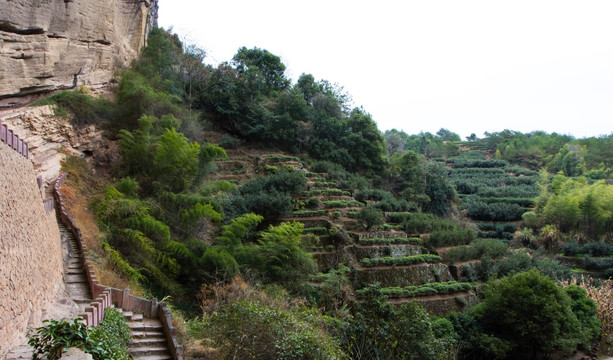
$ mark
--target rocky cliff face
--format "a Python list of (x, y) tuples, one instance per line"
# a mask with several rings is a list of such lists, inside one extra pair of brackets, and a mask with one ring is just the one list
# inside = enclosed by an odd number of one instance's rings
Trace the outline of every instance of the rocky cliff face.
[(38, 107), (28, 107), (10, 111), (0, 111), (0, 121), (10, 127), (19, 138), (25, 141), (29, 147), (30, 158), (33, 164), (36, 174), (42, 176), (46, 188), (51, 189), (49, 185), (53, 183), (59, 174), (62, 160), (68, 155), (85, 157), (99, 168), (108, 168), (111, 164), (119, 156), (116, 143), (103, 138), (103, 130), (93, 125), (78, 127), (72, 126), (67, 119), (55, 117), (51, 106), (42, 106)]
[(20, 105), (33, 99), (37, 95), (55, 90), (70, 88), (83, 84), (93, 88), (106, 85), (117, 69), (128, 64), (145, 44), (147, 35), (157, 18), (157, 0), (0, 0), (0, 108)]

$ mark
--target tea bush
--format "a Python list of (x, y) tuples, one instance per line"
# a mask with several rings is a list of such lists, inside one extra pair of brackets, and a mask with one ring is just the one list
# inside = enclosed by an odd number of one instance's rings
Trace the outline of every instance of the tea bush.
[(361, 260), (361, 264), (368, 267), (373, 266), (378, 266), (383, 265), (387, 266), (402, 265), (411, 265), (425, 263), (436, 263), (441, 261), (441, 257), (437, 255), (429, 254), (422, 254), (420, 255), (414, 255), (398, 257), (365, 258)]

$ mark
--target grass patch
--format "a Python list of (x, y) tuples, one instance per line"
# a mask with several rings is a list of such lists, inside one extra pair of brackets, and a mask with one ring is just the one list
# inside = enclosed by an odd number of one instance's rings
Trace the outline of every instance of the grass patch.
[(54, 112), (56, 116), (63, 117), (70, 117), (73, 124), (78, 125), (99, 124), (112, 118), (114, 111), (114, 106), (112, 102), (101, 97), (95, 98), (78, 91), (60, 91), (48, 97), (35, 102), (32, 106), (55, 105)]

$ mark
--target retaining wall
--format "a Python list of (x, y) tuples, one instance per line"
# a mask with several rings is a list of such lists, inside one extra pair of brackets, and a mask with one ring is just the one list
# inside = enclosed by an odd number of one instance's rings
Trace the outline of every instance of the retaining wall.
[(40, 325), (43, 306), (54, 300), (63, 283), (63, 269), (60, 236), (51, 200), (43, 200), (43, 192), (37, 183), (37, 178), (32, 164), (28, 157), (28, 146), (9, 129), (0, 122), (0, 359), (19, 341), (21, 341), (27, 330)]

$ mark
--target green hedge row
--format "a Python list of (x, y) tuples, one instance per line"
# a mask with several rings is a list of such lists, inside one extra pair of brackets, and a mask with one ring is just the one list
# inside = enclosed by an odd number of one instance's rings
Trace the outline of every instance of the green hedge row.
[(316, 181), (312, 186), (319, 187), (332, 187), (334, 188), (338, 186), (339, 185), (335, 182), (320, 181)]
[(361, 260), (361, 264), (368, 267), (373, 266), (388, 265), (386, 266), (401, 265), (411, 265), (425, 263), (436, 263), (442, 260), (440, 256), (431, 254), (422, 254), (420, 255), (414, 255), (398, 257), (365, 258)]
[(408, 238), (364, 238), (359, 240), (359, 244), (363, 245), (396, 244), (402, 244), (421, 245), (422, 241), (419, 238), (412, 237)]
[(298, 157), (290, 156), (267, 156), (262, 159), (263, 161), (272, 162), (292, 161), (295, 161), (300, 162), (300, 160)]
[(323, 210), (301, 210), (292, 212), (291, 215), (294, 216), (307, 217), (322, 216), (327, 214), (327, 211), (322, 209)]
[[(413, 297), (455, 293), (462, 291), (468, 291), (472, 289), (472, 285), (469, 283), (460, 283), (453, 281), (437, 283), (430, 283), (418, 286), (396, 287), (381, 288), (382, 293), (389, 297), (395, 298), (402, 297)], [(363, 294), (364, 290), (357, 290), (356, 293), (358, 296)]]
[(324, 201), (324, 205), (329, 208), (338, 208), (357, 207), (362, 207), (365, 205), (364, 204), (358, 201), (354, 200), (332, 200), (330, 201)]
[(351, 196), (351, 192), (339, 189), (314, 189), (312, 190), (306, 191), (302, 193), (302, 195), (307, 196), (319, 195), (338, 196)]

